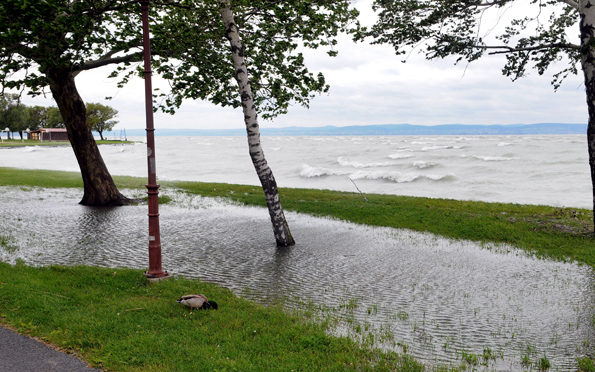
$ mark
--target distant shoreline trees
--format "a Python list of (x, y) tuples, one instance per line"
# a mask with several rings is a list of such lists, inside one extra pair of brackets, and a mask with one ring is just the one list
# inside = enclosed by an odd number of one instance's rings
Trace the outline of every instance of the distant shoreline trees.
[[(9, 137), (11, 132), (18, 132), (23, 140), (24, 132), (28, 129), (32, 131), (44, 128), (65, 128), (64, 122), (58, 107), (54, 106), (30, 106), (20, 102), (20, 98), (18, 94), (6, 93), (0, 97), (0, 129), (9, 128)], [(87, 110), (88, 124), (91, 130), (99, 133), (101, 140), (104, 140), (103, 131), (111, 131), (118, 121), (114, 120), (118, 113), (118, 111), (109, 106), (98, 103), (88, 103)]]

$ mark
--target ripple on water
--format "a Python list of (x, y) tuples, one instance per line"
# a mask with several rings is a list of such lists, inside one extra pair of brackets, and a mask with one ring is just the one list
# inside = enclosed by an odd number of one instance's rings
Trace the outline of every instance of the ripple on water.
[[(170, 272), (221, 284), (262, 302), (286, 300), (289, 306), (300, 306), (299, 301), (313, 301), (331, 311), (343, 312), (376, 333), (377, 346), (402, 351), (404, 345), (410, 354), (429, 363), (459, 362), (462, 351), (480, 355), (487, 349), (499, 357), (489, 365), (495, 370), (522, 370), (520, 359), (530, 351), (529, 358), (534, 362), (545, 354), (555, 368), (572, 371), (578, 357), (593, 352), (594, 334), (590, 321), (594, 317), (593, 272), (587, 266), (537, 259), (507, 246), (482, 245), (403, 230), (371, 227), (291, 213), (287, 214), (297, 245), (290, 249), (276, 249), (267, 212), (263, 209), (239, 207), (218, 199), (195, 197), (171, 192), (175, 202), (160, 207), (160, 217), (164, 268)], [(93, 208), (77, 205), (80, 195), (78, 190), (17, 189), (0, 187), (0, 230), (13, 237), (17, 251), (0, 250), (0, 261), (14, 262), (19, 258), (32, 265), (61, 264), (83, 264), (112, 267), (147, 268), (147, 226), (146, 207)], [(345, 321), (337, 329), (356, 338), (363, 336)]]

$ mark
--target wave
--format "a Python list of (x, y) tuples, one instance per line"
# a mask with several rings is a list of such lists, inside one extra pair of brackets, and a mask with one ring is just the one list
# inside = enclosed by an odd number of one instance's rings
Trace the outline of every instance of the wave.
[(23, 148), (23, 152), (34, 152), (40, 150), (40, 146), (25, 146), (27, 147)]
[(340, 157), (337, 159), (337, 163), (342, 166), (347, 166), (357, 168), (381, 167), (387, 167), (392, 165), (392, 164), (388, 162), (376, 163), (361, 163), (353, 161), (345, 157)]
[(424, 169), (432, 167), (438, 165), (438, 163), (422, 161), (417, 161), (413, 163), (413, 166), (420, 169)]
[(517, 160), (518, 158), (513, 157), (509, 157), (489, 156), (482, 156), (476, 155), (472, 157), (474, 158), (488, 162), (495, 162), (506, 161)]
[(502, 142), (501, 142), (496, 145), (499, 147), (503, 147), (512, 145), (512, 143)]
[(388, 156), (391, 159), (404, 159), (412, 157), (412, 155), (411, 154), (407, 154), (395, 153), (397, 154), (392, 154)]
[(420, 150), (423, 151), (437, 150), (444, 149), (459, 149), (463, 148), (463, 146), (445, 145), (434, 145), (436, 146), (432, 146), (424, 147)]
[(345, 172), (337, 171), (327, 168), (321, 167), (315, 167), (305, 164), (301, 167), (299, 175), (304, 178), (311, 178), (327, 176), (340, 175), (345, 175), (350, 173)]
[(390, 171), (359, 171), (350, 175), (350, 178), (355, 180), (359, 179), (376, 180), (387, 180), (399, 183), (409, 183), (420, 179), (424, 179), (432, 181), (452, 180), (457, 177), (453, 174), (447, 174), (443, 175), (429, 174), (409, 173), (405, 173)]

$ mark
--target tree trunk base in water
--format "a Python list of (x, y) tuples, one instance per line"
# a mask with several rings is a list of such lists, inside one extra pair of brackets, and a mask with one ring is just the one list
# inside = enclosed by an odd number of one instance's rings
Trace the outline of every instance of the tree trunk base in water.
[(78, 203), (85, 206), (104, 207), (112, 207), (128, 205), (135, 204), (141, 201), (137, 199), (131, 199), (124, 196), (120, 194), (120, 195), (114, 198), (110, 198), (109, 200), (100, 202), (94, 201), (84, 195), (83, 199)]

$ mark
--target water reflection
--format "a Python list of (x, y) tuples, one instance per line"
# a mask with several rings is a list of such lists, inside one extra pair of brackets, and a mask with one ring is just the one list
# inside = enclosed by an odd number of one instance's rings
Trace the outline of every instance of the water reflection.
[[(299, 306), (294, 300), (313, 301), (328, 309), (354, 317), (363, 327), (361, 332), (347, 321), (337, 329), (358, 338), (366, 338), (366, 329), (375, 333), (378, 346), (407, 352), (429, 363), (460, 362), (463, 352), (481, 355), (488, 349), (495, 358), (488, 363), (494, 370), (522, 370), (521, 361), (525, 354), (534, 362), (545, 354), (554, 367), (563, 370), (576, 369), (576, 358), (592, 352), (595, 336), (589, 321), (594, 317), (593, 272), (586, 266), (535, 259), (508, 247), (480, 246), (474, 243), (444, 239), (433, 235), (386, 228), (376, 228), (288, 213), (297, 246), (279, 251), (275, 246), (266, 210), (234, 206), (216, 199), (185, 196), (171, 192), (175, 202), (161, 207), (161, 225), (164, 269), (172, 273), (218, 283), (259, 301), (268, 302), (284, 299), (291, 306)], [(34, 189), (26, 191), (0, 187), (0, 231), (13, 237), (18, 251), (0, 250), (0, 260), (12, 262), (19, 258), (34, 266), (55, 263), (147, 268), (147, 213), (145, 205), (107, 209), (78, 206), (80, 191)]]

